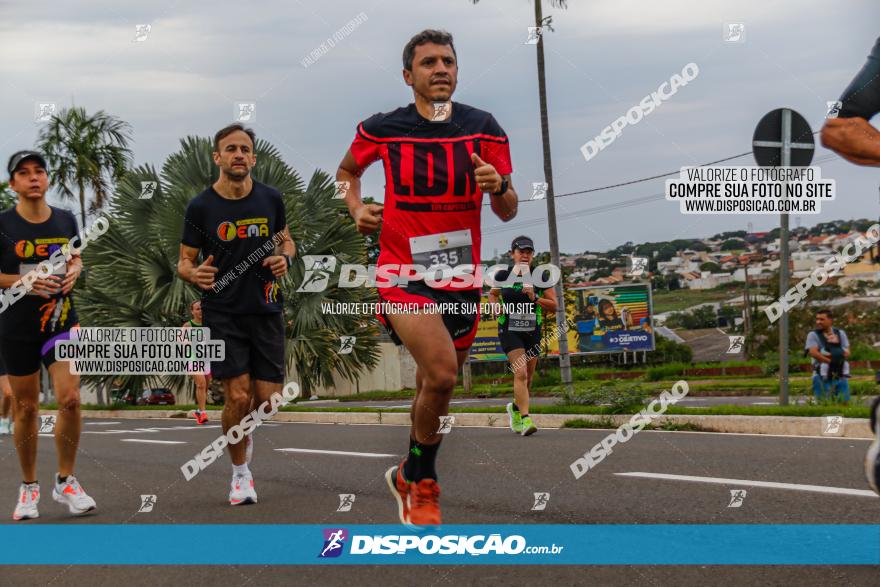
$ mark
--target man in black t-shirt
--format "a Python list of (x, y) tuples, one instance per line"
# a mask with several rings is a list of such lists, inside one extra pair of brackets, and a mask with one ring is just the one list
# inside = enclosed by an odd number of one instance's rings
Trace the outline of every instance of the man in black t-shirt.
[(71, 292), (82, 268), (82, 262), (75, 250), (81, 247), (76, 220), (70, 212), (48, 205), (45, 196), (49, 183), (45, 160), (41, 154), (31, 151), (20, 151), (10, 158), (7, 167), (10, 176), (9, 185), (18, 194), (18, 205), (0, 213), (0, 288), (4, 289), (0, 319), (0, 352), (6, 365), (16, 406), (14, 437), (23, 476), (13, 516), (15, 520), (37, 518), (40, 490), (36, 474), (37, 443), (39, 426), (40, 364), (45, 366), (51, 378), (58, 406), (57, 424), (54, 429), (58, 468), (52, 495), (54, 500), (67, 506), (71, 514), (80, 515), (95, 509), (95, 501), (87, 495), (73, 475), (81, 429), (80, 396), (80, 376), (71, 372), (69, 361), (56, 361), (54, 342), (70, 339), (71, 328), (79, 327)]
[[(822, 144), (851, 162), (859, 165), (880, 166), (880, 132), (868, 122), (880, 111), (880, 38), (878, 38), (866, 62), (840, 98), (840, 108), (837, 117), (827, 119), (821, 133)], [(870, 486), (880, 495), (880, 398), (875, 398), (871, 411), (871, 429), (875, 434), (875, 438), (866, 455), (865, 470)]]
[[(212, 376), (222, 381), (225, 397), (222, 423), (224, 432), (239, 424), (248, 413), (252, 403), (261, 403), (280, 390), (285, 376), (284, 335), (281, 294), (277, 280), (286, 275), (295, 254), (295, 247), (288, 230), (281, 194), (275, 189), (252, 180), (250, 171), (256, 162), (253, 131), (235, 123), (215, 134), (213, 160), (220, 170), (220, 179), (190, 202), (186, 212), (178, 266), (178, 275), (203, 290), (202, 304), (203, 324), (210, 329), (211, 339), (225, 341), (225, 359), (211, 365)], [(233, 475), (229, 497), (231, 506), (257, 502), (245, 443), (229, 443), (229, 451), (233, 466)]]

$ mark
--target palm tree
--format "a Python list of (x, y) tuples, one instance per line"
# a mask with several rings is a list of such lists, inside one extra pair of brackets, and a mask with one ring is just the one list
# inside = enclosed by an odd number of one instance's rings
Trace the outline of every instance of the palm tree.
[(131, 139), (129, 124), (103, 111), (90, 115), (83, 108), (73, 107), (62, 110), (51, 118), (39, 134), (38, 149), (43, 152), (51, 169), (50, 177), (53, 187), (57, 187), (63, 198), (78, 199), (80, 207), (83, 230), (86, 222), (86, 190), (90, 188), (94, 196), (90, 211), (102, 210), (114, 187), (121, 179), (131, 161), (131, 151), (128, 146)]
[[(160, 174), (150, 166), (139, 166), (125, 175), (105, 215), (109, 220), (109, 230), (82, 252), (87, 270), (77, 291), (79, 313), (84, 326), (179, 326), (187, 318), (189, 303), (200, 295), (194, 286), (180, 279), (176, 271), (185, 210), (190, 200), (219, 177), (211, 156), (213, 146), (209, 138), (187, 137), (181, 141), (181, 149), (167, 159)], [(372, 368), (378, 360), (376, 320), (367, 317), (322, 314), (322, 301), (371, 302), (376, 295), (368, 288), (342, 289), (331, 287), (320, 293), (297, 293), (296, 288), (302, 281), (304, 266), (300, 260), (281, 282), (287, 338), (287, 364), (295, 367), (306, 397), (318, 385), (332, 386), (334, 372), (353, 382), (364, 368)], [(276, 148), (264, 140), (258, 140), (254, 148), (260, 164), (253, 169), (254, 179), (277, 188), (285, 195), (286, 219), (297, 248), (298, 260), (304, 255), (335, 255), (341, 263), (366, 263), (364, 240), (357, 232), (340, 199), (334, 199), (336, 188), (327, 173), (316, 171), (306, 187), (298, 174), (285, 164)], [(145, 384), (160, 384), (192, 396), (192, 384), (184, 374), (158, 377), (124, 376), (114, 379), (123, 389), (137, 391)], [(351, 354), (338, 354), (342, 334), (357, 337)], [(152, 199), (140, 199), (142, 181), (159, 182)], [(103, 385), (115, 378), (95, 376), (92, 380)]]
[[(556, 219), (554, 191), (550, 146), (545, 67), (544, 44), (544, 34), (540, 34), (536, 45), (539, 101), (545, 181), (547, 185), (546, 198), (548, 217), (548, 225), (552, 264), (560, 266), (558, 238)], [(560, 336), (560, 370), (561, 380), (568, 393), (572, 392), (570, 361), (567, 339)], [(552, 30), (552, 16), (544, 17), (542, 11), (542, 0), (534, 0), (535, 27), (541, 27), (541, 31)], [(556, 314), (558, 328), (563, 328), (566, 320), (565, 300), (562, 289), (562, 280), (556, 285), (556, 294), (559, 301), (559, 310)], [(552, 8), (567, 9), (567, 0), (548, 0)], [(480, 0), (471, 0), (474, 5)]]
[(17, 195), (9, 187), (8, 182), (0, 182), (0, 211), (9, 209), (17, 204)]

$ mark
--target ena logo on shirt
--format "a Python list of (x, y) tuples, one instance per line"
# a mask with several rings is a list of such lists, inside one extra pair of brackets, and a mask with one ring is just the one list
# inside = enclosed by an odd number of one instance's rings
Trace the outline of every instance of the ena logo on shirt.
[(233, 221), (224, 221), (219, 224), (216, 231), (218, 238), (222, 241), (228, 242), (237, 238), (242, 239), (264, 237), (268, 237), (269, 233), (268, 218), (251, 218)]
[(44, 238), (36, 239), (32, 242), (29, 240), (20, 240), (15, 243), (14, 248), (16, 256), (23, 259), (29, 258), (35, 255), (38, 257), (48, 257), (57, 250), (68, 243), (69, 238), (63, 237), (58, 238)]

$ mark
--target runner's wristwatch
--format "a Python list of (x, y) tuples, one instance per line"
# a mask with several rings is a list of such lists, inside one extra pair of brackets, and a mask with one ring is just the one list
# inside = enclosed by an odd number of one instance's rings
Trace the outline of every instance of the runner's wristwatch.
[(293, 264), (293, 257), (289, 255), (283, 255), (287, 263), (287, 268), (290, 268)]
[(502, 178), (502, 182), (499, 191), (493, 193), (490, 195), (497, 196), (503, 196), (508, 190), (509, 184), (507, 179), (506, 178)]

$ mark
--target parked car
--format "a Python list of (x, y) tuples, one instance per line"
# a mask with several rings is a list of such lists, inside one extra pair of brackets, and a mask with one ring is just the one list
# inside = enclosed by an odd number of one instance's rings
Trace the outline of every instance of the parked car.
[(144, 390), (141, 396), (137, 401), (137, 405), (172, 405), (176, 403), (175, 397), (169, 388), (152, 388)]
[(137, 405), (138, 397), (135, 392), (129, 390), (117, 389), (115, 390), (111, 390), (110, 394), (111, 402), (115, 404)]

